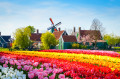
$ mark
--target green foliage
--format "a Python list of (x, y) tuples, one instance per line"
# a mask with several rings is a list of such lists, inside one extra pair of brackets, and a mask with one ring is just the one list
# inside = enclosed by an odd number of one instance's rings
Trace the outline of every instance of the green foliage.
[(120, 37), (116, 36), (113, 34), (107, 34), (105, 35), (104, 35), (103, 39), (107, 41), (108, 45), (112, 45), (111, 46), (116, 44), (119, 43), (120, 43)]
[(80, 45), (80, 49), (87, 49), (87, 46), (85, 45)]
[(85, 45), (81, 45), (77, 43), (73, 43), (72, 45), (72, 49), (86, 49), (88, 47)]
[(27, 26), (27, 29), (28, 27), (31, 31), (32, 34), (33, 32), (34, 34), (35, 30), (34, 26), (29, 26), (31, 25)]
[(72, 45), (72, 49), (79, 49), (80, 45), (76, 43), (73, 43)]
[(29, 47), (31, 42), (29, 38), (31, 34), (31, 28), (30, 30), (27, 26), (26, 28), (20, 28), (16, 29), (15, 33), (14, 34), (14, 39), (15, 39), (13, 44), (12, 47), (13, 48), (18, 47), (24, 49), (28, 48)]
[(0, 46), (0, 52), (3, 51), (9, 51), (9, 49), (7, 48), (1, 48)]
[(54, 34), (53, 34), (49, 32), (45, 32), (47, 33), (43, 33), (41, 37), (41, 41), (44, 48), (45, 49), (50, 49), (50, 46), (55, 46), (59, 43), (58, 42), (55, 38)]
[(119, 50), (120, 50), (120, 47), (113, 47), (114, 49)]

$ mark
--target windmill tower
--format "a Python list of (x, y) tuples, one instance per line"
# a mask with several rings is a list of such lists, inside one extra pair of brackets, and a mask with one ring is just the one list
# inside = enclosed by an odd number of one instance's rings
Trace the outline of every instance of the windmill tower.
[(51, 30), (51, 34), (52, 33), (55, 31), (57, 31), (57, 28), (56, 27), (62, 23), (60, 22), (54, 25), (53, 20), (52, 22), (52, 18), (50, 18), (50, 20), (52, 24), (52, 26), (48, 27), (47, 30)]

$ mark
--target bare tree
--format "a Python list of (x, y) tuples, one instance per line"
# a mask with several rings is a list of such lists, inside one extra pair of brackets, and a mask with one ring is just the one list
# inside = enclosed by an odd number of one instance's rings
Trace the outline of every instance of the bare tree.
[(94, 41), (95, 46), (94, 44), (95, 48), (96, 48), (97, 40), (101, 40), (102, 38), (102, 33), (103, 33), (105, 29), (102, 27), (102, 23), (97, 19), (93, 19), (92, 24), (90, 28), (91, 32), (92, 31), (90, 35), (91, 37)]
[(72, 29), (68, 28), (67, 30), (65, 27), (65, 29), (69, 36), (70, 35), (72, 34)]

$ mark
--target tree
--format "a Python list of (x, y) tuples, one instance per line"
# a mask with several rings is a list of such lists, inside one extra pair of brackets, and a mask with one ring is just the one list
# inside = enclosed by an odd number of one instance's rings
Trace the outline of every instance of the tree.
[(90, 37), (94, 40), (95, 46), (96, 49), (97, 39), (98, 41), (101, 37), (102, 39), (101, 35), (104, 31), (105, 30), (102, 26), (102, 24), (98, 19), (94, 19), (92, 22), (92, 24), (90, 28), (91, 31), (92, 29), (92, 34), (91, 32)]
[(41, 41), (44, 48), (45, 49), (50, 49), (50, 46), (55, 46), (59, 43), (58, 42), (55, 38), (54, 34), (53, 34), (49, 32), (45, 32), (47, 33), (43, 33), (41, 37)]
[(14, 40), (15, 38), (13, 45), (13, 47), (18, 46), (20, 48), (25, 49), (29, 47), (31, 42), (30, 41), (29, 36), (30, 38), (31, 33), (31, 29), (27, 27), (23, 28), (20, 28), (16, 29), (15, 33), (14, 34)]
[(31, 25), (27, 26), (27, 29), (28, 27), (31, 31), (32, 34), (33, 32), (34, 34), (35, 30), (34, 26), (29, 26)]
[(105, 36), (104, 34), (104, 38), (103, 36), (104, 40), (106, 40), (108, 44), (110, 47), (115, 45), (120, 42), (120, 37), (113, 34), (106, 34)]

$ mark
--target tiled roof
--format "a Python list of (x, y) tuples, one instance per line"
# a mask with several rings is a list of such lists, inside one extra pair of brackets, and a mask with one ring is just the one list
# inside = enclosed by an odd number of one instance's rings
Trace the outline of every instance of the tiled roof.
[(64, 30), (62, 31), (54, 31), (53, 34), (54, 34), (56, 39), (58, 40), (60, 37), (64, 32)]
[(41, 38), (40, 40), (42, 33), (32, 33), (30, 37), (30, 40), (35, 41), (41, 41)]
[(80, 35), (82, 36), (86, 35), (85, 36), (89, 34), (90, 36), (90, 34), (94, 35), (95, 34), (93, 33), (97, 33), (100, 41), (101, 39), (101, 35), (100, 31), (97, 31), (95, 32), (95, 30), (80, 30)]
[(12, 37), (10, 36), (1, 36), (5, 41), (6, 42), (11, 42), (8, 40)]
[(76, 36), (72, 35), (64, 35), (62, 36), (64, 41), (65, 42), (77, 42)]

